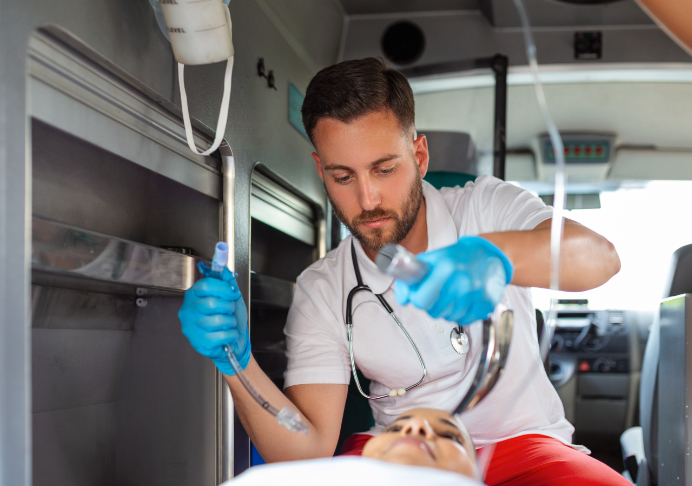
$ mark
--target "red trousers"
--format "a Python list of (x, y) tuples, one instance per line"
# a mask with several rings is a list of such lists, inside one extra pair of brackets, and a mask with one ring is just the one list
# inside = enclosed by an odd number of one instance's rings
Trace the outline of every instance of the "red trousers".
[[(555, 439), (540, 435), (526, 435), (496, 443), (485, 480), (488, 486), (525, 486), (558, 485), (562, 486), (581, 485), (611, 485), (632, 486), (627, 480), (614, 470), (603, 463), (583, 453), (579, 452)], [(364, 434), (357, 434), (347, 439), (342, 448), (345, 455), (361, 455), (364, 445), (372, 437)], [(483, 447), (477, 451), (482, 456)]]

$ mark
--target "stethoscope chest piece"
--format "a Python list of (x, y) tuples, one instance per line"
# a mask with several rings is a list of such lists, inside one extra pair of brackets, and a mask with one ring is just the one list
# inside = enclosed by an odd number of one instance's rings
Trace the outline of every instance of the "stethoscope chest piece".
[(459, 327), (457, 327), (452, 329), (450, 336), (451, 345), (457, 353), (461, 355), (466, 354), (469, 350), (469, 339), (467, 334)]

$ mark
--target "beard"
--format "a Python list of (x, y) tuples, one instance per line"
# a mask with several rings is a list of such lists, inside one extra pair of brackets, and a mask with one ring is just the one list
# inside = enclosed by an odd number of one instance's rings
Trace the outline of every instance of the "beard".
[[(373, 210), (365, 211), (350, 220), (346, 217), (343, 211), (332, 199), (325, 187), (325, 191), (337, 218), (348, 228), (351, 233), (360, 243), (363, 248), (377, 252), (386, 244), (401, 242), (410, 232), (416, 221), (423, 200), (422, 179), (418, 173), (416, 178), (410, 186), (407, 197), (401, 209), (401, 216), (395, 210), (388, 210), (378, 207)], [(387, 235), (383, 228), (376, 228), (363, 231), (359, 229), (360, 223), (389, 217), (394, 223), (394, 229)]]

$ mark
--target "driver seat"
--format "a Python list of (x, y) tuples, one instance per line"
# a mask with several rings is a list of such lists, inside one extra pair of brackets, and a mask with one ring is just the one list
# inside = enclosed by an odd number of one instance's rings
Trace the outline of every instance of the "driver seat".
[(475, 181), (478, 173), (478, 163), (473, 142), (469, 134), (461, 132), (423, 130), (428, 142), (429, 158), (428, 171), (424, 179), (431, 184), (438, 190), (444, 187), (452, 187), (459, 186), (464, 187), (466, 183)]
[[(661, 339), (661, 311), (654, 318), (645, 350), (642, 368), (640, 391), (640, 419), (641, 427), (633, 427), (624, 432), (621, 437), (621, 443), (625, 468), (632, 481), (639, 486), (654, 486), (659, 484), (659, 398), (664, 397), (669, 398), (676, 394), (667, 387), (667, 381), (662, 384), (659, 379), (659, 370)], [(663, 296), (664, 299), (685, 294), (692, 294), (692, 244), (681, 247), (673, 254), (671, 268)], [(666, 414), (666, 421), (675, 419)], [(684, 375), (684, 368), (678, 371)], [(684, 406), (679, 408), (684, 413)]]

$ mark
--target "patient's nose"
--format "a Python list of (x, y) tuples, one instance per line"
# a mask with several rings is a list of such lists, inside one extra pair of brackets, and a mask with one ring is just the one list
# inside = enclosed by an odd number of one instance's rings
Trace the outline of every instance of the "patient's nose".
[(408, 420), (402, 431), (405, 435), (418, 436), (423, 437), (427, 439), (431, 439), (434, 434), (432, 428), (427, 420), (415, 417)]

